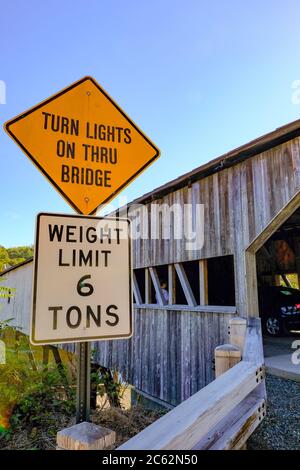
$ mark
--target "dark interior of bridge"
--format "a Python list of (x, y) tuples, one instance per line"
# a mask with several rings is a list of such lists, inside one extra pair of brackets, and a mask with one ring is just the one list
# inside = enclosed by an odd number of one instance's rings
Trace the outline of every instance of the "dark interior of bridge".
[[(280, 227), (267, 241), (257, 253), (256, 258), (260, 316), (261, 316), (264, 333), (270, 336), (284, 336), (300, 329), (296, 321), (298, 317), (300, 323), (300, 293), (299, 289), (300, 275), (300, 207)], [(299, 310), (299, 315), (297, 316), (297, 310)], [(296, 289), (294, 292), (290, 289)]]

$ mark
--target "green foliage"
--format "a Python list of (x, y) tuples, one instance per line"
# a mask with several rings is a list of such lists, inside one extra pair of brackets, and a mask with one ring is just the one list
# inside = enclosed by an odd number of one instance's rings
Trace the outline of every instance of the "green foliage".
[(33, 246), (26, 246), (7, 248), (0, 246), (0, 272), (9, 267), (20, 263), (32, 257), (34, 251)]
[(38, 380), (19, 400), (14, 409), (10, 422), (13, 428), (20, 424), (28, 424), (37, 427), (47, 426), (56, 429), (56, 417), (57, 413), (63, 413), (64, 415), (71, 416), (75, 413), (75, 389), (69, 386), (61, 387), (62, 380), (61, 373), (55, 368), (48, 371), (44, 370), (42, 373), (38, 373)]
[(23, 258), (19, 257), (21, 258), (10, 258), (9, 261), (9, 265), (12, 267), (17, 265), (27, 260), (25, 259), (27, 258)]
[[(15, 349), (8, 346), (6, 349), (6, 364), (0, 366), (0, 429), (10, 429), (8, 435), (18, 427), (48, 427), (51, 435), (51, 429), (56, 433), (57, 421), (57, 413), (61, 413), (67, 416), (73, 415), (75, 411), (75, 391), (72, 385), (68, 383), (66, 379), (67, 375), (63, 369), (63, 365), (58, 371), (56, 364), (47, 370), (40, 368), (42, 370), (33, 370), (28, 359), (28, 352), (30, 349), (28, 338), (24, 335), (20, 335)], [(65, 380), (61, 379), (64, 374)]]
[(124, 386), (119, 380), (119, 375), (118, 371), (111, 372), (111, 370), (101, 366), (96, 362), (96, 351), (94, 348), (91, 352), (91, 359), (92, 363), (91, 370), (91, 388), (92, 394), (98, 392), (102, 397), (106, 392), (110, 405), (116, 407), (120, 407), (120, 400), (124, 392)]
[(10, 319), (3, 320), (1, 321), (0, 319), (0, 334), (1, 332), (1, 331), (5, 329), (5, 328), (9, 326), (9, 325), (13, 320), (13, 318), (8, 318)]
[[(298, 275), (295, 273), (291, 274), (287, 274), (286, 277), (288, 280), (292, 288), (298, 289), (299, 288), (298, 279)], [(280, 278), (280, 285), (286, 287), (286, 284), (282, 278), (281, 276)]]
[(17, 247), (7, 248), (7, 250), (10, 260), (16, 259), (20, 259), (21, 258), (25, 260), (31, 258), (33, 255), (33, 246), (19, 246), (21, 247)]
[[(105, 370), (100, 373), (99, 378), (99, 384), (103, 384), (104, 385), (104, 389), (107, 394), (108, 399), (111, 406), (120, 407), (120, 399), (122, 396), (124, 389), (124, 388), (120, 382), (115, 378), (114, 378), (109, 370)], [(115, 376), (117, 375), (116, 373)]]
[[(16, 290), (17, 289), (6, 286), (1, 286), (0, 284), (0, 299), (8, 299), (12, 297), (13, 297), (14, 294)], [(0, 283), (5, 281), (5, 278), (1, 277), (0, 278)]]
[(7, 250), (2, 246), (0, 246), (0, 273), (4, 268), (9, 265), (9, 256)]
[[(25, 354), (17, 354), (15, 350), (10, 347), (6, 347), (6, 363), (0, 366), (0, 425), (6, 429), (8, 426), (8, 420), (16, 403), (21, 399), (24, 394), (29, 393), (36, 384), (37, 374), (28, 365), (28, 360)], [(29, 345), (20, 344), (20, 351), (24, 350)]]

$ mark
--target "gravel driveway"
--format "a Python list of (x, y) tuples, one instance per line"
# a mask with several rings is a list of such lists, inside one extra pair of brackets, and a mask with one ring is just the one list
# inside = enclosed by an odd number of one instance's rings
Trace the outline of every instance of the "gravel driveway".
[(300, 450), (300, 383), (268, 375), (266, 379), (267, 393), (267, 414), (261, 425), (257, 429), (248, 441), (248, 450)]

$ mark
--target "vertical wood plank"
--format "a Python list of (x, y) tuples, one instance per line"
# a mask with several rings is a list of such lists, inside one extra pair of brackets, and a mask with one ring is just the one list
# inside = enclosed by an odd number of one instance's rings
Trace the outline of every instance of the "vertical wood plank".
[(207, 264), (207, 260), (205, 259), (199, 261), (199, 280), (200, 300), (200, 305), (208, 305), (208, 277)]
[(151, 279), (150, 277), (149, 268), (145, 268), (145, 303), (147, 304), (151, 304), (152, 301), (151, 296)]
[(174, 266), (171, 264), (169, 264), (168, 267), (168, 291), (169, 299), (168, 301), (169, 305), (172, 305), (176, 303), (176, 278)]

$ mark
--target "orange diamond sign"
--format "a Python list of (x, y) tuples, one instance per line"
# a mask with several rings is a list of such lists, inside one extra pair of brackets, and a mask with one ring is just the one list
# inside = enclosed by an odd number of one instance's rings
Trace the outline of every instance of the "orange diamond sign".
[(159, 150), (131, 120), (93, 78), (86, 77), (4, 124), (6, 131), (74, 209), (81, 214), (92, 214), (99, 205), (108, 203), (115, 196), (159, 156)]

